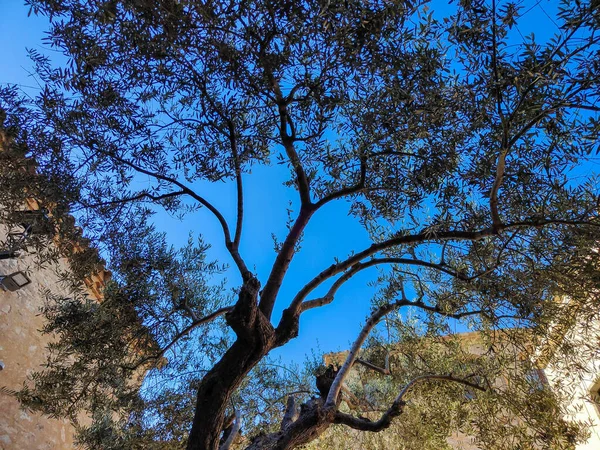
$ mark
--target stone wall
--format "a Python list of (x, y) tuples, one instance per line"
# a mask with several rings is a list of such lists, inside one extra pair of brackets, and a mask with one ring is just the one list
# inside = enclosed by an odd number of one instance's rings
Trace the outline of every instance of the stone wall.
[[(44, 302), (43, 292), (50, 291), (54, 294), (68, 296), (68, 290), (60, 281), (58, 273), (70, 270), (68, 262), (64, 257), (55, 265), (47, 264), (41, 268), (34, 256), (20, 250), (18, 258), (0, 259), (0, 277), (19, 271), (24, 272), (32, 282), (13, 292), (0, 288), (0, 386), (10, 390), (18, 390), (23, 384), (29, 374), (42, 368), (46, 361), (46, 348), (53, 337), (40, 333), (45, 321), (40, 312)], [(70, 449), (74, 448), (74, 427), (66, 420), (53, 419), (23, 410), (16, 399), (7, 393), (0, 391), (0, 450)], [(103, 285), (110, 277), (110, 272), (103, 270), (83, 281), (90, 297), (101, 302)], [(23, 230), (9, 229), (0, 223), (0, 246), (6, 246), (8, 233)], [(35, 210), (40, 207), (36, 201), (30, 199), (24, 207), (30, 210)], [(81, 244), (72, 244), (74, 251), (82, 251)], [(48, 245), (54, 245), (54, 241), (49, 237)]]
[[(552, 358), (550, 363), (542, 364), (544, 368), (539, 370), (541, 376), (549, 383), (550, 387), (562, 393), (568, 393), (568, 403), (564, 405), (568, 414), (565, 419), (587, 424), (589, 435), (588, 442), (577, 445), (576, 450), (600, 450), (600, 349), (600, 323), (595, 326), (580, 326), (573, 329), (561, 338), (568, 340), (575, 350), (575, 356), (578, 361), (586, 361), (586, 367), (570, 368), (571, 361)], [(471, 332), (458, 335), (465, 350), (474, 355), (481, 355), (486, 349), (482, 343), (479, 333)], [(454, 433), (448, 437), (447, 442), (453, 449), (462, 450), (482, 450), (473, 443), (473, 437), (461, 433)], [(361, 440), (361, 433), (348, 428), (344, 430), (344, 448), (357, 450), (365, 448)], [(347, 352), (325, 354), (324, 361), (325, 365), (341, 366), (347, 356)], [(545, 352), (539, 351), (534, 353), (533, 358), (538, 358)], [(352, 383), (354, 368), (347, 382)], [(515, 353), (521, 353), (516, 348)], [(319, 448), (318, 442), (314, 448)], [(501, 379), (496, 383), (502, 383)]]
[[(6, 275), (18, 271), (24, 271), (31, 280), (31, 283), (14, 292), (0, 290), (0, 359), (5, 366), (0, 372), (0, 386), (14, 390), (19, 389), (28, 375), (33, 371), (41, 368), (46, 362), (46, 347), (51, 338), (39, 332), (43, 325), (43, 318), (40, 314), (40, 310), (43, 305), (42, 291), (48, 289), (60, 294), (61, 287), (53, 267), (41, 269), (37, 268), (33, 257), (24, 254), (16, 259), (0, 260), (0, 275)], [(73, 448), (73, 428), (68, 421), (53, 419), (22, 410), (17, 400), (8, 394), (0, 392), (0, 450), (69, 449)], [(6, 229), (0, 225), (0, 242), (5, 241)], [(61, 261), (61, 269), (67, 269), (66, 261)]]
[(577, 359), (584, 362), (581, 367), (572, 367), (569, 361), (554, 360), (549, 363), (544, 370), (547, 379), (551, 387), (555, 388), (568, 393), (569, 401), (567, 408), (568, 414), (567, 418), (576, 421), (588, 423), (589, 438), (587, 442), (578, 446), (576, 450), (600, 450), (600, 324), (592, 324), (592, 326), (579, 326), (570, 331), (565, 337), (575, 351)]

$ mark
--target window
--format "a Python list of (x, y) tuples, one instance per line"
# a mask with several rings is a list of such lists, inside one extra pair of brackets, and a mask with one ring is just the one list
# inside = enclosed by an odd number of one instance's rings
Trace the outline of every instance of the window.
[(0, 285), (6, 290), (11, 291), (15, 291), (32, 282), (22, 271), (18, 271), (0, 278)]

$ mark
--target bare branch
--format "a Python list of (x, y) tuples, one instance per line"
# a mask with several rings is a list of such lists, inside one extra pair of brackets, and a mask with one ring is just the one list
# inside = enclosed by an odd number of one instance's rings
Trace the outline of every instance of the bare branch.
[(508, 225), (503, 226), (503, 229), (513, 228), (526, 226), (533, 227), (542, 227), (550, 225), (556, 225), (579, 226), (585, 226), (600, 227), (600, 222), (593, 222), (586, 220), (578, 220), (556, 219), (528, 219), (518, 222), (514, 222)]
[(241, 427), (241, 416), (238, 410), (235, 410), (235, 419), (231, 430), (226, 440), (219, 448), (219, 450), (229, 450)]
[(286, 428), (296, 420), (298, 416), (298, 411), (294, 395), (290, 395), (287, 400), (286, 409), (281, 424), (281, 428), (282, 430)]
[(360, 358), (357, 358), (355, 361), (356, 364), (360, 364), (383, 375), (390, 375), (391, 373), (389, 367), (389, 355), (386, 355), (386, 367), (382, 367), (378, 366)]
[(600, 112), (600, 106), (588, 104), (567, 103), (562, 103), (562, 106), (566, 108), (572, 108), (586, 110), (597, 112)]
[(487, 389), (475, 383), (469, 381), (463, 378), (459, 378), (452, 375), (437, 375), (433, 374), (431, 375), (423, 375), (415, 378), (408, 383), (402, 390), (396, 398), (394, 402), (402, 401), (404, 396), (418, 383), (423, 381), (434, 380), (441, 380), (455, 382), (480, 391), (485, 392)]
[(228, 225), (221, 213), (209, 202), (204, 198), (199, 195), (193, 190), (176, 179), (141, 167), (134, 163), (111, 153), (105, 151), (96, 146), (96, 150), (104, 155), (133, 169), (138, 172), (175, 185), (179, 187), (184, 192), (189, 195), (212, 212), (221, 224), (225, 237), (226, 242), (230, 242), (230, 234)]
[(333, 424), (342, 424), (354, 429), (362, 431), (379, 432), (389, 427), (393, 418), (400, 415), (402, 411), (403, 404), (396, 406), (394, 405), (388, 410), (389, 414), (383, 416), (378, 421), (374, 421), (364, 418), (356, 417), (350, 414), (338, 411), (336, 412)]
[(252, 276), (239, 252), (239, 244), (241, 237), (243, 218), (243, 188), (241, 170), (234, 123), (230, 117), (223, 111), (223, 106), (218, 103), (210, 94), (206, 79), (197, 71), (195, 66), (188, 61), (185, 54), (181, 54), (182, 61), (187, 67), (195, 84), (201, 91), (204, 99), (221, 120), (227, 124), (227, 130), (215, 124), (213, 126), (217, 129), (229, 139), (231, 147), (235, 173), (236, 177), (237, 213), (235, 233), (232, 241), (230, 233), (224, 218), (219, 219), (224, 230), (226, 230), (225, 235), (226, 246), (238, 268), (242, 276), (243, 280), (247, 280)]
[[(420, 159), (425, 159), (424, 157), (413, 153), (390, 150), (384, 150), (382, 151), (369, 153), (365, 153), (360, 156), (360, 168), (359, 179), (355, 185), (347, 187), (331, 193), (319, 200), (316, 204), (317, 209), (331, 201), (348, 196), (353, 194), (376, 190), (384, 190), (389, 189), (384, 187), (371, 187), (367, 188), (366, 185), (367, 159), (380, 156), (391, 156), (410, 157)], [(382, 140), (384, 138), (380, 138), (378, 141)]]
[(393, 418), (397, 417), (402, 413), (402, 409), (405, 404), (403, 398), (415, 384), (425, 381), (438, 380), (448, 381), (458, 383), (480, 391), (487, 391), (485, 388), (462, 378), (458, 378), (451, 375), (423, 375), (413, 379), (403, 388), (390, 407), (377, 421), (372, 421), (368, 419), (356, 417), (349, 414), (337, 411), (335, 416), (334, 423), (343, 424), (358, 430), (376, 432), (380, 431), (389, 427)]
[(175, 345), (180, 339), (188, 334), (199, 325), (210, 322), (211, 321), (233, 309), (233, 306), (230, 306), (221, 308), (216, 311), (201, 318), (193, 321), (188, 326), (178, 333), (175, 336), (168, 345), (167, 345), (157, 354), (146, 357), (136, 363), (135, 365), (126, 367), (129, 369), (134, 370), (150, 361), (158, 361), (165, 355), (167, 351)]

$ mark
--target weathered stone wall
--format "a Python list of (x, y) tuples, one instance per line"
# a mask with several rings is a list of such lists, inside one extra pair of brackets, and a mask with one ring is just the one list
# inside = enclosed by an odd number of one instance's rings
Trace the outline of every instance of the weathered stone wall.
[[(575, 351), (577, 361), (586, 361), (585, 367), (572, 368), (569, 361), (556, 358), (540, 370), (552, 389), (563, 394), (568, 393), (566, 407), (568, 415), (565, 419), (587, 424), (589, 435), (588, 441), (577, 446), (575, 450), (600, 450), (600, 350), (600, 323), (595, 326), (582, 326), (576, 327), (563, 337), (571, 343)], [(487, 350), (482, 343), (479, 333), (471, 332), (458, 335), (466, 351), (475, 355), (480, 355)], [(473, 443), (474, 439), (470, 436), (460, 433), (454, 433), (448, 437), (447, 442), (453, 449), (462, 450), (482, 450)], [(343, 430), (343, 449), (357, 449), (366, 448), (361, 440), (362, 433), (348, 428)], [(347, 355), (347, 351), (325, 355), (324, 361), (325, 365), (341, 366)], [(352, 372), (347, 383), (352, 383)], [(538, 357), (544, 352), (540, 352), (532, 357)], [(318, 443), (312, 448), (320, 448)], [(514, 352), (521, 353), (516, 348)], [(501, 379), (496, 383), (502, 383)]]
[[(23, 382), (32, 371), (40, 369), (46, 362), (46, 347), (51, 338), (39, 332), (43, 325), (43, 319), (40, 314), (40, 308), (44, 305), (42, 291), (48, 289), (58, 294), (62, 289), (55, 271), (56, 267), (37, 268), (33, 257), (25, 254), (15, 259), (0, 260), (0, 275), (6, 275), (18, 271), (24, 271), (33, 282), (14, 292), (0, 290), (0, 359), (5, 366), (0, 372), (0, 386), (15, 390), (22, 386)], [(73, 428), (68, 421), (53, 419), (22, 410), (17, 400), (11, 396), (0, 392), (0, 450), (73, 449)], [(5, 227), (0, 226), (0, 243), (4, 240), (7, 231)], [(60, 269), (66, 270), (67, 266), (66, 261), (61, 261)]]
[(567, 405), (568, 419), (589, 424), (588, 429), (590, 435), (587, 442), (578, 446), (576, 450), (600, 450), (600, 397), (599, 393), (600, 385), (600, 324), (595, 323), (590, 326), (580, 325), (569, 332), (565, 338), (572, 346), (578, 360), (583, 362), (582, 367), (571, 367), (570, 362), (566, 360), (557, 359), (550, 362), (544, 370), (547, 379), (551, 387), (566, 393), (570, 400)]

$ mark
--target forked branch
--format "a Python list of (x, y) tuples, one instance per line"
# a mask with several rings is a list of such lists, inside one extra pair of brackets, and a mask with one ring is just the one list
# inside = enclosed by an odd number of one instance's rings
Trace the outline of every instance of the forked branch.
[(136, 172), (150, 176), (157, 179), (174, 185), (180, 188), (183, 193), (187, 194), (193, 198), (199, 203), (206, 208), (216, 217), (220, 224), (223, 232), (226, 246), (241, 274), (243, 279), (247, 279), (252, 275), (241, 257), (231, 238), (229, 227), (224, 217), (216, 207), (203, 197), (199, 195), (193, 190), (175, 178), (153, 171), (143, 168), (132, 162), (113, 154), (100, 149), (100, 146), (96, 145), (95, 150), (116, 161), (135, 170)]
[(348, 353), (345, 362), (339, 370), (332, 384), (327, 397), (325, 405), (326, 408), (335, 408), (341, 388), (352, 367), (357, 361), (360, 350), (365, 341), (372, 330), (379, 322), (382, 318), (391, 312), (405, 306), (411, 306), (437, 313), (446, 317), (451, 317), (456, 319), (484, 313), (480, 310), (472, 311), (468, 311), (461, 313), (446, 313), (442, 311), (437, 307), (432, 307), (425, 304), (420, 299), (416, 301), (410, 301), (406, 299), (400, 299), (400, 300), (380, 306), (371, 315), (363, 327)]
[[(469, 281), (473, 277), (469, 277), (456, 271), (444, 264), (438, 264), (414, 258), (400, 258), (390, 257), (388, 258), (374, 258), (364, 262), (359, 262), (354, 265), (338, 279), (334, 283), (325, 295), (319, 298), (303, 302), (301, 306), (301, 312), (328, 304), (332, 302), (337, 291), (343, 284), (349, 280), (360, 271), (377, 265), (390, 264), (411, 265), (425, 267), (439, 271), (458, 279), (465, 281)], [(298, 293), (297, 297), (307, 295), (304, 289)], [(295, 298), (294, 303), (298, 300)]]
[(158, 361), (165, 355), (167, 351), (175, 345), (180, 339), (189, 334), (192, 330), (201, 325), (212, 321), (218, 317), (230, 311), (234, 306), (222, 307), (216, 311), (201, 318), (192, 321), (189, 325), (179, 332), (176, 335), (164, 348), (154, 355), (148, 356), (139, 361), (134, 365), (127, 368), (134, 370), (151, 361)]
[[(307, 302), (306, 308), (303, 303), (307, 296), (323, 283), (333, 277), (350, 269), (355, 266), (365, 268), (361, 266), (363, 260), (388, 249), (405, 245), (433, 242), (460, 241), (477, 241), (495, 236), (500, 231), (529, 227), (537, 228), (554, 225), (571, 226), (579, 226), (583, 225), (600, 227), (600, 223), (593, 221), (581, 219), (546, 219), (532, 218), (516, 222), (500, 224), (498, 230), (491, 227), (475, 231), (453, 230), (439, 232), (433, 235), (428, 232), (423, 232), (395, 237), (376, 243), (329, 267), (321, 272), (305, 285), (297, 294), (286, 311), (288, 317), (293, 317), (302, 311), (330, 303), (333, 298), (327, 296)], [(432, 267), (441, 270), (444, 266), (443, 264), (427, 263), (428, 267)], [(465, 277), (465, 281), (470, 281), (474, 277)], [(461, 276), (458, 272), (454, 276)]]
[[(273, 89), (275, 93), (280, 121), (279, 127), (280, 131), (280, 137), (287, 156), (293, 168), (296, 175), (296, 179), (302, 205), (306, 206), (311, 205), (310, 190), (310, 184), (302, 163), (294, 145), (295, 135), (295, 129), (293, 120), (288, 111), (288, 102), (282, 92), (278, 82), (272, 74), (268, 70), (268, 75), (273, 85)], [(288, 133), (288, 127), (292, 133)]]
[(403, 306), (410, 305), (416, 303), (402, 299), (395, 302), (380, 306), (371, 315), (363, 327), (357, 338), (354, 342), (343, 365), (339, 370), (336, 377), (333, 382), (329, 391), (325, 404), (325, 408), (336, 408), (337, 400), (343, 384), (357, 358), (363, 344), (372, 330), (385, 315)]
[(405, 404), (404, 397), (417, 383), (434, 380), (448, 381), (458, 383), (480, 391), (487, 391), (485, 388), (462, 378), (455, 377), (451, 375), (422, 375), (411, 380), (401, 391), (390, 406), (377, 421), (372, 421), (368, 419), (360, 417), (356, 417), (349, 414), (338, 411), (335, 416), (334, 423), (343, 424), (358, 430), (376, 432), (380, 431), (389, 427), (393, 418), (400, 415)]

